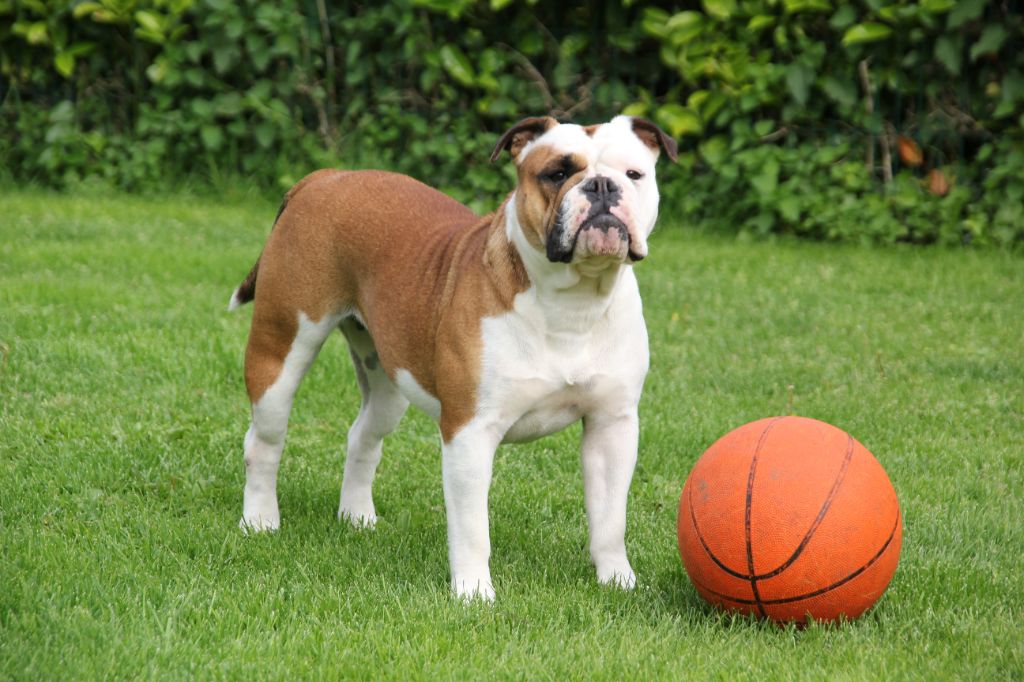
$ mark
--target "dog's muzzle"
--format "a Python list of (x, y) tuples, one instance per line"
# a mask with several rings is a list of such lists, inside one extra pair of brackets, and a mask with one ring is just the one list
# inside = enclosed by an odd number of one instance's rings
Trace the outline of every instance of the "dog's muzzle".
[(550, 261), (570, 263), (577, 254), (584, 258), (595, 256), (628, 259), (635, 261), (643, 259), (631, 250), (631, 239), (628, 228), (623, 221), (611, 213), (611, 209), (618, 204), (622, 197), (622, 191), (612, 179), (604, 176), (595, 176), (584, 181), (579, 188), (590, 205), (587, 215), (574, 233), (569, 233), (570, 228), (565, 225), (563, 213), (559, 212), (546, 244), (547, 257)]

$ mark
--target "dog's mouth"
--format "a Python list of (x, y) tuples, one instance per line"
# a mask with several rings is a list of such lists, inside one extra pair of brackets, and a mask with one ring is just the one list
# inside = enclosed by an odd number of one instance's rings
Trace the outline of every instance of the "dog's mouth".
[(602, 212), (590, 216), (582, 222), (578, 230), (568, 239), (561, 215), (558, 216), (546, 244), (547, 258), (553, 262), (571, 263), (575, 256), (584, 259), (599, 257), (622, 261), (627, 259), (632, 262), (642, 260), (644, 256), (635, 252), (632, 247), (632, 239), (628, 228), (622, 220), (609, 212)]

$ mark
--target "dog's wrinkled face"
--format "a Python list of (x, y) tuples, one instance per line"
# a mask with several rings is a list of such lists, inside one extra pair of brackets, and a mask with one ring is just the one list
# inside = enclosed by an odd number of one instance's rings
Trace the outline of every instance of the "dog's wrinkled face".
[(647, 255), (647, 239), (657, 219), (659, 197), (655, 175), (655, 161), (663, 148), (673, 160), (676, 155), (675, 143), (654, 125), (641, 119), (619, 116), (608, 123), (586, 127), (570, 124), (559, 124), (552, 119), (526, 119), (503, 136), (494, 154), (508, 148), (515, 157), (520, 184), (515, 193), (515, 210), (519, 227), (529, 245), (545, 254), (551, 262), (584, 264), (596, 268), (640, 260)]

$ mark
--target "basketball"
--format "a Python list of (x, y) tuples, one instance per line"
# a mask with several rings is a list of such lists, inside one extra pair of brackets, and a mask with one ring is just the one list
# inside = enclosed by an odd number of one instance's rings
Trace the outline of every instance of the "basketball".
[(784, 622), (808, 620), (827, 621), (857, 618), (880, 598), (895, 573), (901, 548), (902, 524), (897, 495), (883, 467), (863, 445), (837, 427), (807, 417), (773, 417), (746, 424), (721, 437), (698, 459), (683, 488), (677, 522), (679, 550), (686, 571), (701, 597), (720, 608)]

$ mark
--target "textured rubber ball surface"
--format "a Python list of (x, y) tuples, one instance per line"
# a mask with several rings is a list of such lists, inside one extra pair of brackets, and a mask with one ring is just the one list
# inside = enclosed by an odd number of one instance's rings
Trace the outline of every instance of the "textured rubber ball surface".
[(809, 616), (819, 621), (857, 618), (880, 598), (895, 572), (901, 548), (902, 524), (897, 495), (883, 467), (867, 449), (844, 431), (826, 423), (802, 417), (774, 417), (753, 422), (733, 430), (714, 443), (696, 463), (683, 488), (677, 522), (679, 550), (688, 575), (703, 598), (724, 609), (757, 615), (781, 622), (805, 620)]

